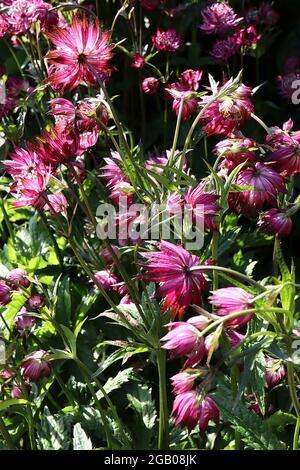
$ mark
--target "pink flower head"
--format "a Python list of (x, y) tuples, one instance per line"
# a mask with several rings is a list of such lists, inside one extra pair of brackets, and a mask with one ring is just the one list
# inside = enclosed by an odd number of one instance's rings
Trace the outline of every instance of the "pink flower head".
[(258, 212), (262, 209), (265, 203), (275, 206), (278, 193), (281, 193), (285, 191), (285, 180), (278, 172), (268, 165), (258, 162), (246, 168), (242, 168), (233, 182), (241, 187), (250, 187), (254, 189), (232, 193), (230, 194), (229, 203), (231, 208), (250, 217), (256, 217)]
[(11, 381), (11, 380), (14, 376), (15, 375), (13, 371), (9, 369), (4, 369), (0, 371), (0, 379), (7, 380), (7, 381)]
[(238, 31), (238, 41), (241, 46), (246, 46), (250, 47), (256, 44), (261, 38), (261, 34), (259, 34), (255, 26), (251, 24), (251, 26), (242, 29)]
[(198, 424), (202, 433), (207, 429), (209, 421), (213, 420), (217, 425), (219, 420), (219, 410), (215, 402), (211, 398), (207, 396), (201, 401), (197, 391), (191, 390), (177, 395), (174, 401), (173, 406), (172, 413), (175, 417), (175, 422), (176, 426), (187, 426), (189, 430), (194, 429)]
[(5, 160), (4, 163), (5, 169), (9, 174), (15, 178), (23, 177), (27, 177), (30, 175), (37, 175), (37, 173), (47, 173), (48, 170), (45, 164), (40, 158), (36, 152), (28, 144), (27, 150), (17, 147), (14, 148), (14, 152), (10, 154), (10, 160)]
[(242, 17), (238, 17), (235, 13), (233, 9), (226, 3), (222, 2), (216, 2), (211, 5), (207, 6), (201, 13), (202, 17), (202, 24), (200, 28), (204, 33), (209, 34), (215, 34), (227, 32), (227, 31), (236, 27), (243, 19)]
[(9, 22), (8, 24), (7, 20), (4, 15), (0, 14), (0, 39), (3, 38), (9, 29)]
[(226, 62), (234, 55), (239, 51), (240, 47), (240, 43), (237, 39), (236, 35), (231, 35), (225, 39), (221, 39), (214, 42), (212, 49), (210, 54), (214, 61), (218, 64)]
[(16, 399), (25, 399), (24, 394), (21, 388), (21, 387), (14, 385), (11, 390), (11, 398)]
[(200, 336), (200, 333), (198, 329), (190, 323), (186, 322), (174, 322), (167, 325), (165, 325), (169, 328), (169, 332), (160, 340), (164, 342), (162, 348), (167, 349), (171, 354), (171, 358), (180, 357), (193, 353), (200, 350), (204, 358), (205, 353), (204, 342), (204, 338)]
[(145, 64), (145, 62), (144, 58), (141, 54), (135, 53), (132, 58), (131, 66), (134, 68), (139, 69), (143, 68)]
[(199, 88), (199, 83), (202, 77), (203, 73), (203, 71), (199, 69), (198, 70), (188, 69), (181, 73), (181, 74), (178, 79), (178, 83), (185, 87), (186, 90), (197, 91)]
[(111, 157), (104, 158), (105, 164), (101, 170), (101, 176), (105, 181), (109, 189), (113, 188), (117, 184), (120, 182), (125, 182), (129, 183), (128, 178), (124, 174), (122, 168), (122, 161), (121, 157), (118, 152), (111, 152)]
[[(100, 255), (102, 260), (104, 261), (106, 265), (113, 265), (114, 263), (114, 261), (110, 251), (107, 247), (102, 250)], [(120, 251), (117, 245), (111, 245), (111, 249), (112, 249), (116, 257), (119, 259), (121, 255), (120, 256)]]
[(275, 169), (280, 173), (286, 176), (292, 176), (300, 173), (300, 132), (292, 132), (291, 128), (292, 124), (292, 120), (290, 126), (286, 127), (286, 130), (277, 128), (273, 129), (273, 134), (267, 137), (266, 143), (275, 149), (269, 154), (269, 158), (274, 164)]
[(144, 79), (141, 84), (142, 91), (147, 94), (155, 94), (158, 89), (159, 85), (159, 79), (158, 79), (154, 77), (148, 77)]
[(156, 34), (151, 37), (154, 47), (159, 50), (169, 52), (176, 52), (182, 45), (183, 41), (181, 35), (173, 27), (165, 31), (161, 30), (158, 27)]
[(96, 83), (95, 72), (105, 77), (110, 75), (112, 68), (109, 62), (112, 57), (112, 47), (109, 43), (110, 37), (110, 32), (100, 34), (100, 26), (98, 21), (93, 22), (88, 21), (86, 17), (81, 18), (74, 14), (71, 25), (64, 28), (56, 27), (47, 33), (48, 37), (57, 48), (48, 52), (46, 57), (51, 65), (49, 69), (48, 78), (49, 83), (55, 91), (63, 92), (66, 90), (72, 90), (82, 83), (94, 86)]
[(207, 282), (202, 272), (198, 271), (191, 271), (190, 268), (199, 265), (199, 258), (186, 251), (183, 247), (164, 241), (160, 242), (160, 251), (156, 252), (143, 253), (143, 256), (149, 260), (143, 265), (144, 271), (142, 278), (147, 281), (160, 283), (160, 287), (155, 291), (158, 298), (164, 297), (163, 312), (170, 310), (172, 319), (176, 318), (177, 314), (181, 319), (190, 304), (199, 304), (201, 300), (201, 294), (203, 290), (207, 288)]
[(60, 132), (59, 128), (53, 127), (49, 131), (43, 130), (42, 134), (37, 139), (37, 143), (32, 144), (33, 149), (46, 164), (51, 164), (55, 168), (61, 164), (66, 163), (75, 158), (79, 149), (79, 140), (78, 135), (71, 127), (63, 131), (65, 132)]
[(286, 209), (282, 209), (272, 208), (267, 211), (261, 215), (259, 222), (259, 226), (265, 231), (270, 234), (275, 235), (279, 238), (284, 238), (289, 236), (291, 232), (292, 228), (292, 222), (291, 218), (287, 215)]
[(50, 376), (52, 370), (52, 366), (49, 360), (45, 359), (47, 352), (43, 350), (39, 350), (29, 354), (24, 360), (21, 366), (21, 372), (24, 378), (27, 380), (35, 382), (39, 381), (41, 378)]
[(223, 157), (226, 161), (225, 167), (229, 164), (231, 169), (242, 163), (246, 161), (251, 162), (257, 161), (257, 154), (256, 154), (258, 147), (255, 141), (251, 139), (245, 138), (237, 138), (235, 139), (229, 139), (223, 140), (217, 143), (214, 149), (217, 155)]
[[(254, 107), (250, 99), (252, 91), (251, 88), (242, 84), (233, 92), (228, 94), (223, 98), (212, 103), (205, 112), (201, 121), (204, 126), (204, 132), (208, 135), (218, 134), (228, 136), (236, 129), (240, 127), (251, 117)], [(204, 106), (212, 97), (208, 95), (202, 98), (202, 102)]]
[(46, 203), (47, 199), (46, 191), (48, 184), (50, 176), (49, 174), (46, 175), (42, 174), (38, 174), (33, 178), (22, 178), (16, 183), (11, 186), (11, 191), (16, 199), (13, 203), (13, 206), (16, 208), (31, 206), (37, 209), (43, 209)]
[(171, 377), (170, 381), (171, 381), (173, 388), (173, 393), (176, 395), (184, 393), (190, 391), (193, 387), (195, 380), (199, 377), (201, 373), (197, 370), (192, 369), (188, 369), (178, 373)]
[(24, 33), (31, 28), (32, 24), (40, 19), (45, 13), (48, 7), (50, 6), (41, 0), (15, 0), (10, 3), (10, 6), (6, 13), (9, 22), (9, 26), (12, 32), (16, 34), (20, 34)]
[(241, 334), (236, 331), (232, 330), (228, 330), (227, 332), (226, 330), (226, 335), (229, 341), (231, 348), (236, 348), (245, 338), (245, 336)]
[(8, 279), (17, 285), (19, 285), (25, 288), (27, 288), (30, 286), (30, 282), (28, 278), (28, 274), (26, 270), (20, 268), (16, 268), (11, 271), (10, 272), (8, 275)]
[(25, 307), (22, 307), (22, 308), (19, 313), (15, 316), (14, 321), (16, 329), (20, 332), (21, 336), (25, 335), (33, 330), (36, 324), (35, 318), (30, 315), (27, 315), (27, 311)]
[[(241, 288), (233, 287), (228, 288), (222, 288), (212, 292), (212, 294), (209, 298), (209, 302), (216, 307), (217, 311), (216, 310), (217, 315), (224, 316), (237, 312), (253, 308), (251, 301), (254, 297)], [(254, 314), (246, 314), (229, 320), (224, 323), (225, 327), (233, 329), (238, 329), (248, 323), (252, 318)]]
[(2, 280), (0, 280), (0, 305), (7, 305), (11, 300), (11, 288)]
[(68, 203), (66, 198), (63, 193), (64, 192), (56, 192), (58, 193), (48, 195), (47, 198), (47, 203), (45, 207), (45, 210), (49, 210), (51, 215), (54, 216), (59, 213), (65, 213), (68, 206)]
[(184, 121), (190, 117), (197, 111), (198, 107), (198, 100), (195, 96), (192, 91), (186, 90), (186, 86), (179, 83), (174, 83), (169, 88), (165, 88), (166, 93), (170, 95), (173, 98), (172, 109), (178, 117), (181, 106), (182, 108), (181, 115), (181, 119)]
[(271, 389), (278, 385), (285, 377), (286, 375), (286, 370), (281, 360), (276, 360), (269, 356), (267, 356), (266, 361), (266, 381), (269, 389)]
[(34, 311), (44, 306), (45, 302), (45, 298), (43, 295), (39, 294), (32, 294), (30, 298), (28, 299), (26, 304), (29, 309)]
[(117, 286), (116, 286), (120, 281), (118, 277), (113, 273), (109, 270), (102, 270), (95, 273), (94, 276), (97, 280), (97, 284), (102, 286), (102, 288), (106, 291), (112, 291), (117, 290)]
[(218, 213), (219, 208), (217, 204), (218, 196), (213, 192), (205, 191), (206, 182), (203, 182), (193, 188), (194, 187), (190, 187), (187, 191), (184, 197), (184, 203), (192, 206), (193, 214), (193, 223), (197, 225), (197, 221), (203, 221), (204, 229), (209, 230), (217, 230), (217, 224), (216, 217)]

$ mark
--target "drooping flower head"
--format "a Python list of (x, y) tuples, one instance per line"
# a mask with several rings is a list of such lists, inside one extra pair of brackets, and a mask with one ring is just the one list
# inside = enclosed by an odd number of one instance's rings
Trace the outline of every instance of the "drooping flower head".
[(79, 136), (72, 127), (66, 129), (61, 133), (59, 128), (54, 127), (49, 130), (43, 130), (41, 134), (37, 139), (37, 142), (32, 143), (31, 145), (34, 151), (44, 163), (49, 164), (54, 168), (55, 168), (61, 164), (67, 163), (76, 157), (77, 153), (80, 153), (79, 146)]
[(258, 222), (259, 226), (266, 232), (270, 234), (275, 235), (279, 238), (284, 238), (289, 236), (291, 232), (292, 228), (292, 220), (287, 213), (286, 209), (282, 209), (272, 208), (263, 213), (260, 218)]
[(32, 294), (30, 298), (28, 300), (26, 304), (29, 309), (34, 311), (44, 306), (45, 302), (45, 297), (41, 294), (35, 293), (37, 294)]
[(202, 433), (206, 431), (209, 421), (213, 420), (217, 425), (219, 420), (219, 410), (215, 402), (208, 396), (207, 396), (201, 400), (201, 397), (195, 389), (176, 395), (173, 405), (172, 414), (175, 418), (175, 422), (177, 426), (187, 426), (190, 430), (194, 429), (198, 424)]
[(143, 68), (145, 64), (145, 60), (144, 57), (140, 54), (137, 53), (133, 54), (131, 65), (134, 68), (139, 69)]
[(102, 78), (108, 76), (112, 72), (112, 67), (109, 61), (112, 57), (112, 47), (109, 43), (110, 37), (110, 32), (100, 33), (100, 26), (98, 21), (88, 21), (86, 17), (81, 18), (77, 15), (73, 15), (71, 25), (65, 28), (56, 27), (48, 33), (49, 39), (57, 48), (48, 52), (46, 57), (51, 65), (49, 69), (48, 78), (49, 84), (57, 91), (62, 92), (66, 90), (72, 90), (82, 83), (93, 86), (96, 84), (96, 80), (94, 71), (99, 74)]
[(266, 381), (269, 388), (270, 389), (274, 388), (276, 386), (283, 380), (286, 375), (286, 370), (281, 360), (277, 360), (267, 355), (266, 360)]
[(164, 31), (158, 28), (155, 35), (151, 37), (154, 47), (159, 50), (167, 52), (176, 52), (182, 45), (183, 40), (180, 34), (173, 28), (167, 29), (169, 30)]
[(203, 290), (207, 288), (207, 282), (202, 272), (198, 271), (190, 271), (191, 267), (199, 265), (199, 258), (191, 254), (182, 247), (165, 241), (160, 242), (160, 251), (155, 252), (143, 253), (143, 256), (149, 261), (143, 265), (144, 271), (142, 278), (147, 281), (160, 283), (160, 287), (156, 290), (156, 296), (160, 298), (164, 297), (163, 312), (170, 310), (173, 319), (178, 315), (180, 319), (191, 303), (199, 304), (201, 300), (201, 294)]
[(242, 17), (238, 17), (232, 8), (225, 2), (216, 2), (211, 5), (207, 6), (204, 10), (201, 11), (202, 19), (202, 23), (199, 28), (206, 34), (212, 34), (223, 33), (238, 26), (243, 19)]
[(35, 318), (28, 314), (27, 315), (27, 310), (25, 307), (21, 307), (23, 308), (17, 314), (14, 319), (15, 326), (18, 331), (22, 337), (33, 330), (36, 324)]
[(11, 288), (2, 280), (0, 280), (0, 305), (7, 305), (11, 300)]
[(242, 187), (247, 187), (256, 188), (230, 194), (229, 202), (231, 209), (250, 217), (256, 217), (259, 211), (263, 209), (264, 204), (267, 203), (273, 206), (277, 204), (276, 200), (278, 193), (281, 193), (285, 191), (285, 180), (278, 172), (269, 165), (259, 162), (246, 168), (242, 168), (233, 182)]
[(148, 77), (144, 79), (141, 84), (142, 91), (146, 94), (155, 94), (158, 89), (160, 83), (159, 79), (158, 79), (154, 77)]
[(269, 155), (269, 160), (273, 163), (276, 170), (280, 173), (286, 176), (292, 176), (300, 173), (300, 132), (292, 130), (293, 126), (293, 122), (290, 118), (285, 124), (284, 122), (282, 129), (276, 127), (271, 129), (273, 133), (266, 137), (266, 144), (273, 148), (273, 150)]
[(50, 361), (46, 359), (47, 352), (43, 350), (39, 350), (29, 354), (22, 363), (21, 368), (21, 373), (25, 379), (31, 381), (36, 382), (44, 377), (48, 377), (51, 373), (52, 369), (52, 365)]
[(25, 288), (27, 288), (30, 286), (30, 282), (28, 278), (28, 274), (27, 271), (21, 268), (16, 268), (9, 272), (8, 277), (9, 280), (16, 284), (17, 287), (19, 285)]
[(224, 162), (224, 166), (229, 168), (231, 170), (236, 166), (246, 161), (251, 162), (257, 161), (257, 153), (258, 146), (254, 140), (246, 138), (238, 138), (234, 139), (226, 139), (221, 141), (217, 143), (214, 149), (217, 155), (227, 160)]
[[(237, 312), (253, 308), (251, 301), (254, 297), (241, 288), (233, 287), (228, 288), (222, 288), (212, 292), (212, 294), (209, 298), (209, 302), (216, 307), (216, 311), (217, 315), (224, 316)], [(224, 323), (225, 327), (233, 329), (238, 329), (249, 322), (253, 316), (252, 314), (246, 314), (229, 320)]]
[[(235, 91), (227, 94), (222, 98), (217, 100), (210, 104), (208, 108), (205, 112), (201, 121), (204, 126), (204, 132), (208, 135), (218, 134), (219, 135), (229, 136), (234, 130), (240, 127), (251, 117), (254, 107), (250, 99), (252, 92), (251, 88), (241, 84)], [(212, 99), (211, 95), (207, 95), (202, 98), (201, 104), (205, 105)]]
[(196, 224), (202, 221), (204, 229), (209, 230), (217, 230), (217, 223), (216, 218), (219, 208), (217, 204), (218, 196), (214, 192), (210, 191), (205, 191), (206, 183), (205, 181), (194, 187), (190, 187), (185, 194), (184, 199), (185, 204), (189, 204), (192, 206), (193, 214), (193, 223)]
[(118, 288), (117, 284), (120, 283), (120, 279), (112, 272), (109, 270), (102, 270), (95, 273), (94, 276), (97, 282), (96, 288), (99, 284), (105, 291), (109, 291), (118, 290)]

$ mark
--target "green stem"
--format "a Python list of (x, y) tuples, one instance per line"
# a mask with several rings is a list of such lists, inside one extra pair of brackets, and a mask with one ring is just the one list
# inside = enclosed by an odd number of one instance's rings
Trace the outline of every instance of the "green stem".
[(172, 168), (174, 160), (175, 152), (176, 151), (179, 134), (181, 121), (183, 108), (184, 102), (184, 100), (182, 99), (179, 107), (176, 125), (173, 142), (171, 153), (171, 155), (168, 163), (168, 167)]
[[(216, 230), (213, 231), (211, 246), (212, 256), (212, 258), (215, 264), (217, 264), (218, 258), (218, 248), (219, 236), (219, 232)], [(213, 290), (219, 289), (218, 288), (218, 272), (219, 271), (215, 270), (213, 272)]]
[(159, 378), (159, 424), (158, 447), (159, 450), (169, 450), (169, 422), (168, 403), (167, 399), (166, 376), (166, 352), (160, 348), (157, 352), (157, 362)]
[(0, 415), (0, 431), (6, 443), (8, 450), (16, 450), (15, 447), (14, 443), (8, 431), (7, 430), (5, 423), (2, 417)]
[(293, 450), (298, 450), (299, 435), (300, 427), (300, 418), (298, 418), (297, 421), (295, 428), (293, 440)]
[(48, 222), (44, 212), (41, 211), (40, 214), (41, 218), (46, 229), (53, 243), (53, 247), (59, 262), (60, 266), (63, 270), (64, 267), (64, 265), (63, 258), (61, 252), (57, 243), (57, 241), (48, 224)]
[(296, 385), (294, 375), (294, 367), (292, 362), (291, 361), (287, 361), (287, 375), (288, 381), (289, 391), (293, 406), (295, 410), (298, 419), (300, 419), (300, 404), (298, 399)]
[(202, 265), (204, 266), (194, 266), (190, 268), (190, 271), (204, 271), (208, 270), (214, 271), (214, 270), (227, 273), (239, 278), (253, 286), (262, 291), (266, 291), (266, 288), (261, 285), (257, 282), (253, 280), (253, 279), (237, 271), (233, 270), (232, 269), (214, 265), (215, 266), (206, 266)]

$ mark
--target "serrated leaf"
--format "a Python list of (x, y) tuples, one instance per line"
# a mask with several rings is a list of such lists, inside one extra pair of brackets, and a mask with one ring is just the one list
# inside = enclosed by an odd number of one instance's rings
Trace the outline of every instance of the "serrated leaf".
[(141, 417), (144, 424), (146, 428), (150, 430), (154, 427), (156, 420), (157, 415), (155, 407), (155, 403), (152, 399), (152, 389), (145, 385), (137, 384), (133, 392), (126, 395), (132, 407), (137, 414)]
[[(123, 384), (127, 382), (131, 379), (134, 378), (133, 374), (133, 370), (132, 368), (128, 368), (123, 370), (119, 371), (115, 377), (110, 377), (105, 384), (104, 387), (105, 392), (108, 394), (115, 390), (120, 388)], [(97, 393), (98, 400), (99, 399), (103, 398), (103, 394), (101, 390), (100, 389)]]
[(43, 450), (67, 450), (70, 445), (70, 441), (69, 436), (65, 427), (63, 418), (60, 416), (53, 416), (49, 411), (48, 407), (45, 407), (43, 415), (40, 422), (40, 430), (38, 438), (38, 449)]
[(90, 438), (87, 436), (80, 423), (76, 423), (73, 429), (73, 450), (92, 450), (93, 447)]

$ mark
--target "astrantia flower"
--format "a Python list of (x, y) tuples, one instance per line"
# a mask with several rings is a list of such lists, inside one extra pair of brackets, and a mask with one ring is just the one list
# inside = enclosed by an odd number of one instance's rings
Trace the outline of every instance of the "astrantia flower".
[(21, 372), (24, 378), (31, 381), (35, 382), (39, 380), (44, 377), (48, 377), (51, 373), (52, 369), (51, 361), (45, 359), (46, 354), (47, 355), (46, 351), (42, 350), (38, 350), (30, 354), (26, 357), (22, 363), (21, 368)]
[(184, 203), (192, 206), (193, 214), (193, 223), (197, 225), (201, 220), (203, 223), (204, 229), (213, 230), (217, 230), (217, 223), (216, 218), (219, 208), (217, 204), (218, 196), (214, 192), (210, 191), (205, 192), (206, 182), (203, 182), (193, 188), (194, 187), (190, 187), (187, 191), (184, 197)]
[(179, 83), (173, 85), (177, 86), (170, 88), (165, 88), (166, 93), (168, 93), (173, 99), (172, 108), (176, 115), (178, 116), (181, 108), (181, 118), (184, 122), (186, 120), (196, 112), (198, 108), (198, 101), (190, 90), (185, 90), (185, 87)]
[(132, 58), (131, 66), (134, 68), (139, 69), (143, 68), (143, 67), (145, 63), (144, 57), (141, 54), (135, 53)]
[(11, 186), (11, 191), (16, 199), (13, 203), (13, 206), (17, 208), (31, 206), (37, 209), (43, 209), (47, 201), (46, 191), (48, 184), (50, 176), (49, 174), (44, 175), (39, 173), (33, 178), (22, 178)]
[(173, 27), (165, 31), (158, 29), (157, 30), (156, 34), (151, 37), (153, 45), (156, 49), (168, 52), (175, 52), (181, 47), (182, 43), (182, 38), (180, 34)]
[(0, 38), (3, 38), (7, 32), (9, 28), (9, 24), (6, 19), (4, 15), (0, 14)]
[(250, 187), (255, 189), (231, 193), (230, 195), (229, 202), (231, 209), (250, 217), (256, 217), (259, 211), (262, 210), (265, 203), (276, 206), (276, 200), (278, 193), (281, 193), (285, 191), (285, 179), (275, 170), (271, 166), (258, 162), (246, 168), (242, 168), (234, 180), (234, 183), (243, 187)]
[(203, 73), (203, 71), (199, 69), (199, 70), (188, 69), (181, 73), (181, 74), (178, 79), (178, 83), (185, 86), (185, 88), (190, 90), (197, 91), (199, 88), (199, 83), (202, 77)]
[(143, 256), (147, 258), (148, 262), (143, 265), (144, 271), (142, 278), (147, 281), (160, 283), (160, 287), (155, 291), (158, 298), (164, 297), (163, 312), (170, 310), (172, 319), (178, 315), (180, 319), (191, 303), (199, 304), (201, 300), (201, 294), (203, 290), (207, 288), (207, 282), (203, 274), (198, 271), (190, 271), (191, 267), (199, 265), (199, 258), (191, 254), (182, 247), (165, 241), (160, 242), (160, 251), (156, 252), (143, 253)]
[(234, 139), (226, 139), (221, 141), (217, 143), (214, 149), (217, 155), (222, 157), (232, 163), (231, 169), (240, 164), (246, 161), (251, 162), (257, 161), (257, 153), (258, 147), (255, 141), (251, 139), (245, 138), (238, 138)]
[[(254, 297), (241, 288), (233, 287), (228, 288), (222, 288), (212, 292), (212, 294), (209, 298), (209, 302), (216, 307), (216, 311), (217, 315), (224, 316), (237, 312), (253, 308), (251, 301)], [(249, 322), (253, 316), (252, 314), (246, 314), (229, 320), (224, 323), (225, 327), (233, 329), (238, 329)]]
[(22, 390), (19, 386), (14, 385), (11, 390), (11, 398), (16, 399), (25, 399), (24, 394)]
[[(208, 135), (218, 134), (228, 136), (236, 129), (243, 125), (250, 117), (254, 109), (254, 107), (250, 99), (252, 91), (251, 88), (242, 84), (233, 92), (228, 94), (223, 98), (212, 103), (205, 112), (201, 121), (204, 126), (203, 130)], [(207, 95), (202, 98), (201, 104), (205, 105), (213, 98), (209, 95)]]
[(65, 28), (56, 27), (48, 33), (48, 37), (57, 48), (48, 52), (46, 57), (51, 65), (49, 69), (48, 78), (49, 84), (57, 91), (62, 92), (66, 90), (72, 90), (82, 83), (89, 85), (96, 85), (96, 79), (93, 70), (101, 75), (108, 76), (113, 69), (109, 62), (112, 57), (112, 47), (109, 43), (110, 37), (110, 32), (100, 34), (100, 26), (98, 21), (93, 22), (75, 15), (73, 16), (71, 25)]
[(27, 311), (25, 307), (21, 307), (23, 308), (17, 314), (14, 319), (15, 326), (19, 333), (23, 336), (33, 330), (36, 324), (35, 318), (27, 314)]
[(199, 351), (205, 355), (204, 338), (200, 336), (199, 330), (189, 322), (174, 322), (165, 326), (169, 328), (169, 332), (160, 340), (164, 343), (161, 347), (171, 352), (171, 358), (180, 357)]
[(265, 231), (270, 234), (275, 235), (279, 238), (289, 237), (292, 229), (292, 220), (286, 212), (286, 209), (282, 209), (272, 208), (267, 211), (263, 214), (261, 216), (258, 223), (261, 228)]
[(0, 305), (6, 305), (10, 302), (11, 298), (11, 288), (2, 280), (0, 280)]
[(178, 395), (176, 397), (173, 404), (172, 414), (175, 418), (175, 422), (176, 426), (187, 426), (190, 430), (194, 429), (198, 424), (202, 433), (206, 431), (209, 421), (213, 420), (217, 425), (219, 420), (219, 410), (215, 402), (210, 397), (206, 396), (202, 401), (197, 391), (191, 390)]
[(217, 2), (208, 6), (203, 10), (201, 12), (203, 22), (200, 28), (204, 33), (209, 34), (223, 33), (227, 31), (236, 27), (243, 19), (242, 17), (238, 17), (235, 13), (233, 9), (226, 3), (222, 2)]
[(64, 129), (64, 132), (60, 132), (59, 128), (53, 127), (49, 131), (43, 130), (41, 134), (37, 139), (37, 142), (31, 144), (34, 151), (44, 163), (49, 164), (55, 168), (61, 164), (66, 163), (75, 158), (79, 151), (80, 154), (79, 145), (79, 136), (72, 127)]
[(269, 356), (267, 356), (266, 361), (266, 381), (269, 388), (269, 389), (273, 388), (279, 384), (284, 378), (286, 375), (286, 370), (281, 360), (276, 360)]
[(250, 47), (256, 44), (261, 38), (261, 34), (259, 34), (255, 26), (251, 24), (251, 26), (242, 29), (238, 31), (238, 42), (241, 46), (245, 46)]
[(94, 276), (97, 281), (97, 284), (102, 286), (102, 288), (106, 291), (108, 291), (117, 290), (117, 286), (116, 286), (120, 281), (118, 277), (113, 273), (109, 270), (102, 270), (95, 273)]
[(159, 85), (159, 79), (158, 79), (154, 77), (148, 77), (144, 79), (141, 84), (142, 91), (147, 94), (155, 94), (158, 89)]
[(45, 298), (43, 295), (39, 294), (32, 294), (30, 298), (28, 299), (26, 304), (29, 309), (34, 311), (44, 306), (45, 302)]
[(6, 12), (9, 23), (10, 29), (16, 34), (20, 34), (24, 33), (29, 30), (33, 23), (42, 18), (45, 14), (45, 12), (49, 9), (49, 5), (41, 0), (14, 0), (11, 4), (7, 12)]
[(9, 174), (15, 178), (23, 177), (27, 177), (31, 175), (35, 175), (38, 173), (47, 173), (48, 170), (45, 164), (34, 150), (28, 145), (27, 149), (15, 147), (13, 153), (10, 154), (10, 160), (5, 160), (4, 163), (5, 169)]
[(283, 130), (275, 128), (274, 133), (267, 137), (266, 143), (275, 149), (269, 155), (269, 160), (273, 162), (277, 171), (283, 175), (290, 176), (300, 173), (300, 132), (292, 132), (291, 129)]
[(68, 202), (66, 198), (63, 193), (64, 192), (58, 192), (53, 194), (49, 194), (47, 197), (47, 203), (45, 207), (45, 210), (49, 210), (51, 215), (54, 216), (59, 213), (64, 213), (66, 210), (68, 206)]
[(28, 274), (27, 271), (21, 268), (16, 268), (9, 272), (8, 277), (8, 279), (17, 285), (19, 285), (25, 288), (27, 288), (30, 286), (30, 282), (28, 278)]
[(195, 381), (201, 374), (201, 372), (197, 370), (189, 369), (178, 373), (171, 377), (170, 380), (172, 384), (173, 388), (173, 393), (176, 395), (187, 392), (188, 391), (192, 389)]
[(210, 53), (211, 56), (216, 63), (223, 63), (225, 62), (238, 52), (240, 48), (240, 44), (237, 40), (235, 35), (231, 36), (227, 37), (229, 38), (217, 40), (213, 45), (212, 49)]

